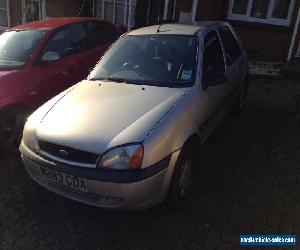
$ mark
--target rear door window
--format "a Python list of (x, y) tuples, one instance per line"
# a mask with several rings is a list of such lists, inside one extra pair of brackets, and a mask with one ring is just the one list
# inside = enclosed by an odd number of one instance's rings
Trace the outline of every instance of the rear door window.
[(241, 49), (235, 37), (229, 27), (225, 26), (218, 29), (225, 49), (225, 56), (228, 66), (232, 65), (241, 55)]
[(213, 31), (210, 31), (205, 37), (204, 43), (203, 62), (203, 76), (202, 78), (204, 81), (208, 79), (215, 74), (221, 73), (225, 71), (225, 66), (223, 53), (222, 48), (217, 32)]

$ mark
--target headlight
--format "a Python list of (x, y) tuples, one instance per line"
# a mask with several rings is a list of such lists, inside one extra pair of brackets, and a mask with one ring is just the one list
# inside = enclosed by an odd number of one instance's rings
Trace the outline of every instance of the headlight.
[(121, 170), (132, 169), (140, 169), (142, 165), (143, 157), (144, 153), (144, 149), (143, 145), (139, 144), (133, 144), (131, 145), (114, 148), (106, 152), (101, 158), (99, 163), (98, 164), (97, 168), (105, 168)]
[(39, 152), (39, 146), (35, 133), (35, 129), (31, 126), (31, 122), (29, 121), (27, 121), (24, 127), (23, 136), (23, 142), (28, 148), (37, 153)]

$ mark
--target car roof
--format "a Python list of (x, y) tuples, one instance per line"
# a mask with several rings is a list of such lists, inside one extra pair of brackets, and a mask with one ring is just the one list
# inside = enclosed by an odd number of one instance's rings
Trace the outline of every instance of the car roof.
[(27, 23), (14, 27), (11, 29), (9, 30), (23, 30), (34, 29), (49, 30), (58, 28), (68, 24), (85, 21), (100, 21), (106, 23), (106, 21), (100, 20), (96, 18), (86, 17), (64, 17), (60, 18), (57, 18), (39, 21), (31, 22)]
[[(181, 35), (194, 35), (203, 30), (211, 26), (220, 24), (224, 24), (226, 22), (216, 21), (199, 21), (201, 22), (197, 22), (194, 24), (181, 24), (177, 23), (169, 24), (156, 25), (142, 28), (129, 32), (128, 35), (155, 35), (160, 34)], [(158, 31), (159, 28), (159, 33)]]

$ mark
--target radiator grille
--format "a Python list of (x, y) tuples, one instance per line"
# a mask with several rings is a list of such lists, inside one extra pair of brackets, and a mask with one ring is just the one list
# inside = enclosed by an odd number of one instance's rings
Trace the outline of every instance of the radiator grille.
[(98, 160), (99, 156), (95, 154), (67, 147), (43, 141), (39, 141), (40, 150), (41, 150), (55, 157), (59, 158), (63, 160), (71, 161), (81, 163), (92, 164), (96, 164), (97, 160)]

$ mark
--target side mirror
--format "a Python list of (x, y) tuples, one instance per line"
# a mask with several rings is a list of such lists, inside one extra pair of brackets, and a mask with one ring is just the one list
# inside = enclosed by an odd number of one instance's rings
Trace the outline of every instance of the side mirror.
[(214, 73), (210, 74), (206, 77), (203, 80), (202, 85), (203, 89), (206, 89), (211, 86), (216, 86), (227, 83), (228, 82), (228, 78), (224, 72), (217, 72), (219, 73)]
[(42, 61), (45, 62), (52, 62), (57, 61), (61, 58), (59, 54), (57, 52), (49, 51), (50, 52), (46, 52), (42, 57)]

